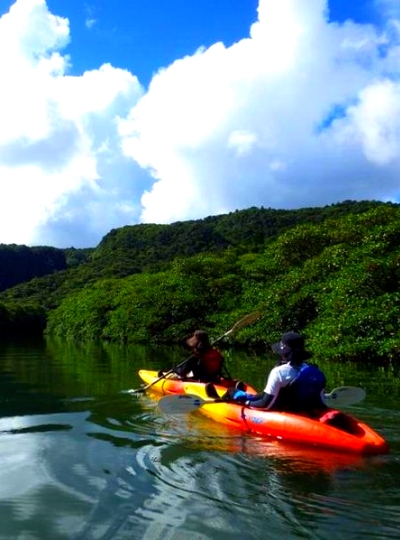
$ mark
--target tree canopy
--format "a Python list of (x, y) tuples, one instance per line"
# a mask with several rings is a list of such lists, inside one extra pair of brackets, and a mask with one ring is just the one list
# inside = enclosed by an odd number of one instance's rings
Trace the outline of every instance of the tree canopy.
[(200, 220), (169, 225), (137, 225), (114, 230), (104, 237), (99, 246), (68, 267), (9, 289), (0, 294), (0, 325), (10, 330), (17, 309), (19, 314), (19, 326), (23, 325), (22, 313), (26, 310), (26, 323), (38, 331), (80, 339), (102, 339), (121, 342), (142, 342), (169, 343), (178, 342), (194, 329), (200, 327), (219, 335), (247, 313), (257, 310), (263, 315), (258, 322), (233, 335), (230, 342), (248, 346), (268, 346), (287, 330), (301, 331), (307, 336), (310, 350), (316, 355), (334, 359), (381, 361), (400, 360), (400, 244), (400, 205), (374, 202), (355, 203), (347, 201), (330, 207), (286, 211), (276, 211), (255, 208)]

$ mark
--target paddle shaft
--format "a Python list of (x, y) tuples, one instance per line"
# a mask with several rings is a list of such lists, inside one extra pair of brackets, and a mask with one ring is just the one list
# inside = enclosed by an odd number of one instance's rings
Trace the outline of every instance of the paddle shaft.
[[(228, 401), (221, 398), (213, 400), (209, 399), (204, 399), (198, 396), (188, 394), (174, 395), (165, 396), (159, 400), (159, 405), (162, 411), (171, 414), (185, 414), (198, 409), (204, 405), (212, 405)], [(328, 406), (342, 407), (355, 404), (361, 401), (365, 398), (365, 392), (362, 388), (346, 386), (348, 387), (340, 387), (333, 390), (329, 393), (324, 395)], [(235, 403), (234, 400), (230, 400), (229, 403)], [(243, 406), (243, 404), (236, 402), (239, 405)]]
[[(232, 333), (254, 322), (260, 318), (260, 312), (255, 312), (245, 316), (237, 322), (236, 322), (234, 326), (222, 335), (212, 341), (211, 345), (214, 345), (218, 342)], [(145, 386), (139, 389), (131, 390), (129, 393), (133, 394), (138, 393), (143, 393), (154, 385), (158, 382), (174, 372), (175, 370), (171, 369), (165, 373), (161, 376)], [(193, 354), (177, 366), (177, 368), (181, 367), (193, 358)]]

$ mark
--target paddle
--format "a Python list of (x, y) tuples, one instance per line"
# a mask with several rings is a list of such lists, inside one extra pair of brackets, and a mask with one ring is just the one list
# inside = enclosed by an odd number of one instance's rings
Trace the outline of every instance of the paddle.
[[(258, 312), (254, 312), (247, 315), (234, 324), (230, 329), (211, 343), (213, 345), (220, 341), (232, 333), (251, 324), (260, 318), (261, 314)], [(173, 373), (175, 370), (171, 369), (155, 380), (141, 388), (129, 390), (130, 394), (144, 393), (148, 389), (164, 378)], [(186, 359), (177, 366), (178, 368), (182, 366), (192, 358), (191, 356)]]
[(342, 386), (344, 387), (339, 387), (333, 390), (328, 394), (324, 395), (326, 403), (329, 407), (341, 407), (358, 403), (364, 400), (366, 396), (366, 393), (364, 389), (358, 387), (348, 386)]
[[(172, 414), (186, 414), (198, 409), (204, 405), (226, 402), (226, 400), (220, 399), (211, 400), (188, 394), (177, 395), (173, 394), (162, 397), (158, 403), (162, 412)], [(366, 394), (362, 388), (347, 386), (337, 388), (325, 395), (326, 404), (330, 407), (341, 407), (355, 404), (363, 400)]]

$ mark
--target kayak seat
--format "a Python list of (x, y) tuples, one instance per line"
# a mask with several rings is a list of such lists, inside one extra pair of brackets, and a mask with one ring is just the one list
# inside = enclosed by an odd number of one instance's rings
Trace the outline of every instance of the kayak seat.
[(335, 410), (326, 412), (320, 419), (320, 422), (327, 424), (340, 430), (356, 436), (360, 436), (364, 434), (364, 430), (360, 427), (356, 420), (350, 416), (342, 412)]
[[(160, 369), (157, 373), (157, 377), (160, 378), (166, 378), (176, 380), (180, 380), (181, 378), (179, 375), (173, 372), (169, 371), (165, 372), (161, 370)], [(191, 379), (190, 379), (188, 380), (193, 380)]]
[(219, 395), (213, 384), (213, 383), (210, 382), (205, 385), (205, 391), (207, 396), (213, 398), (219, 398)]

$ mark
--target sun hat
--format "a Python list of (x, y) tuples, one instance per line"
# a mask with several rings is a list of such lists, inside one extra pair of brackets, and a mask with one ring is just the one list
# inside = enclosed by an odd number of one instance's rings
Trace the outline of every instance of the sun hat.
[(288, 361), (292, 361), (296, 362), (303, 361), (311, 357), (311, 353), (305, 350), (305, 343), (304, 336), (294, 331), (290, 331), (282, 335), (280, 342), (274, 343), (271, 347), (273, 351), (283, 357)]
[(200, 349), (209, 347), (210, 346), (208, 334), (203, 330), (196, 330), (193, 334), (186, 342), (189, 347)]
[(298, 350), (304, 350), (304, 337), (300, 334), (296, 332), (291, 331), (284, 334), (279, 342), (273, 344), (272, 349), (275, 353), (280, 354), (289, 348), (291, 351)]

